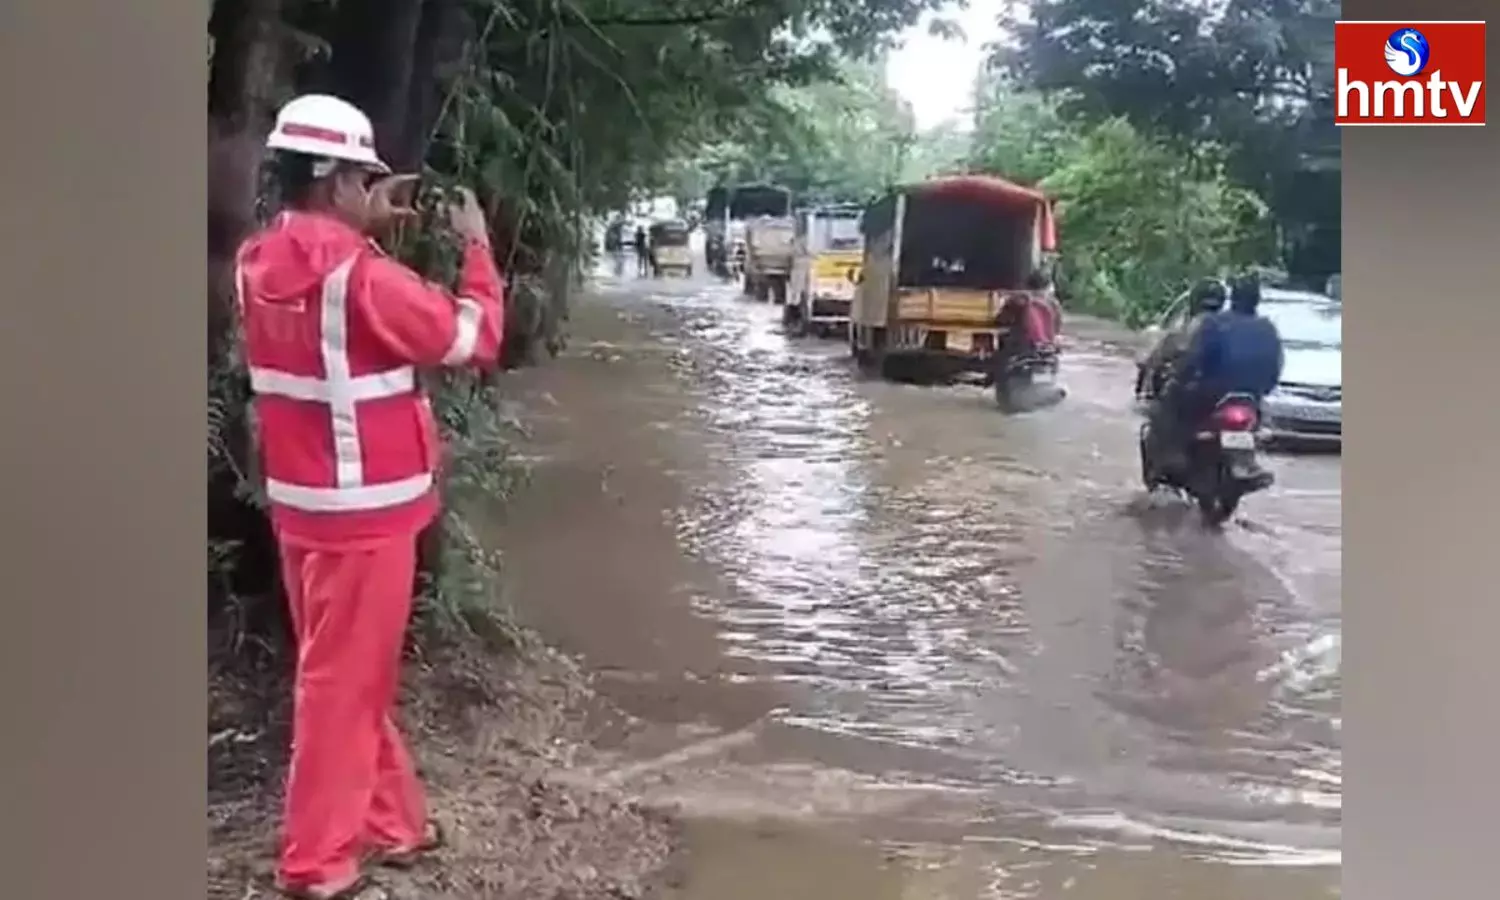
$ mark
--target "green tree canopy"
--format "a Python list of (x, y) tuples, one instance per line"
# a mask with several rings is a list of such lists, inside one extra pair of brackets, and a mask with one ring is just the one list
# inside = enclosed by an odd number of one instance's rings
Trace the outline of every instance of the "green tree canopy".
[(1233, 179), (1266, 198), (1283, 236), (1283, 250), (1292, 269), (1316, 281), (1338, 269), (1341, 173), (1338, 136), (1332, 125), (1332, 37), (1340, 6), (1333, 0), (1229, 0), (1221, 5), (1175, 0), (1034, 0), (1002, 17), (1010, 39), (995, 50), (994, 62), (1019, 84), (1063, 99), (1063, 110), (1074, 119), (1097, 122), (1120, 116), (1142, 132), (1174, 143), (1188, 153), (1204, 143), (1219, 149)]

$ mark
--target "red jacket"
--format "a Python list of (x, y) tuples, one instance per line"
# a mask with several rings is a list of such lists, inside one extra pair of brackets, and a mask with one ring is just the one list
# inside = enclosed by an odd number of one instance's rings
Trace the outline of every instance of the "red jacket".
[(1056, 343), (1061, 331), (1062, 309), (1051, 293), (1037, 292), (1030, 297), (1025, 312), (1028, 339), (1036, 346), (1049, 347)]
[(416, 377), (419, 369), (443, 366), (486, 366), (497, 361), (503, 332), (503, 283), (488, 246), (472, 242), (465, 251), (458, 296), (423, 280), (353, 228), (330, 216), (298, 212), (281, 214), (272, 225), (249, 238), (238, 252), (236, 280), (259, 447), (274, 528), (284, 539), (305, 544), (351, 546), (419, 532), (440, 509), (435, 485), (441, 445), (431, 406)]
[(1006, 299), (1000, 313), (998, 323), (1001, 328), (1020, 327), (1029, 347), (1050, 347), (1056, 343), (1061, 331), (1061, 307), (1049, 293), (1043, 292), (1010, 294)]

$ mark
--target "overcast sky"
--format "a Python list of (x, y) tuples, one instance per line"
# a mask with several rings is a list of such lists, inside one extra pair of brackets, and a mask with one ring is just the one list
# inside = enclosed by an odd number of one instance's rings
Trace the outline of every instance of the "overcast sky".
[(1005, 0), (970, 0), (969, 9), (943, 14), (947, 18), (955, 19), (967, 35), (967, 41), (946, 40), (928, 35), (926, 19), (906, 35), (903, 47), (890, 55), (887, 71), (891, 85), (912, 104), (918, 128), (929, 128), (952, 118), (961, 118), (967, 123), (974, 80), (984, 57), (983, 46), (1000, 34), (996, 22)]

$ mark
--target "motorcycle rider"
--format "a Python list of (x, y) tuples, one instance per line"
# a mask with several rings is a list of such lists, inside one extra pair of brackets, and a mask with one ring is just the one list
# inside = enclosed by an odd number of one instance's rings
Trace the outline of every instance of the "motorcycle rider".
[(1230, 394), (1246, 394), (1258, 402), (1278, 384), (1284, 363), (1283, 343), (1273, 322), (1257, 314), (1261, 295), (1260, 280), (1254, 274), (1237, 277), (1230, 285), (1228, 309), (1205, 316), (1174, 368), (1163, 396), (1155, 403), (1150, 430), (1156, 435), (1156, 450), (1161, 453), (1165, 469), (1170, 470), (1180, 465), (1184, 447), (1183, 433), (1209, 413), (1222, 398)]
[(1167, 332), (1138, 369), (1135, 392), (1138, 397), (1142, 395), (1148, 378), (1158, 379), (1162, 376), (1170, 377), (1172, 370), (1187, 347), (1191, 344), (1203, 322), (1207, 317), (1222, 310), (1227, 300), (1227, 290), (1223, 280), (1216, 278), (1209, 278), (1199, 282), (1193, 289), (1190, 300), (1194, 310), (1189, 319), (1183, 324)]
[(1040, 350), (1053, 347), (1060, 333), (1062, 313), (1053, 293), (1051, 281), (1041, 270), (1032, 273), (1026, 280), (1027, 293), (1018, 292), (1007, 296), (996, 318), (996, 327), (1005, 330), (1005, 357), (1010, 359), (1027, 356)]

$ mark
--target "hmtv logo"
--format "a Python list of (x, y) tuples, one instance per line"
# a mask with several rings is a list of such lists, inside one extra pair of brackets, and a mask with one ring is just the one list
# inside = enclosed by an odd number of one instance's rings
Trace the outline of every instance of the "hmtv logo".
[(1342, 21), (1335, 22), (1335, 123), (1339, 125), (1485, 125), (1485, 22), (1477, 21), (1380, 22)]

